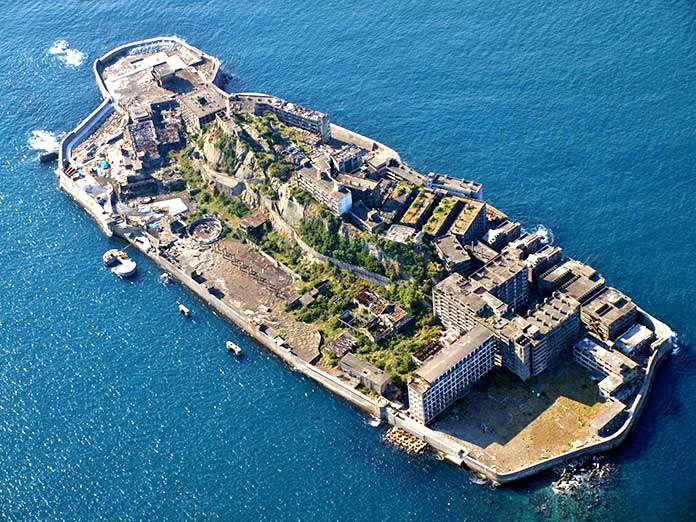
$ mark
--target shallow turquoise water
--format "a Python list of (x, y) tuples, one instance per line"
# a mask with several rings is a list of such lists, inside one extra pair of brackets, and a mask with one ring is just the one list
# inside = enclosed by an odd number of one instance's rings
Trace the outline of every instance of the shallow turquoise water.
[[(696, 509), (696, 450), (688, 443), (696, 423), (696, 359), (689, 344), (694, 332), (694, 182), (696, 104), (696, 9), (686, 1), (588, 2), (468, 1), (457, 4), (406, 2), (181, 1), (59, 2), (15, 2), (0, 13), (0, 166), (0, 449), (0, 520), (385, 520), (690, 520)], [(612, 459), (619, 465), (614, 483), (603, 489), (604, 504), (589, 511), (587, 498), (559, 499), (550, 492), (548, 476), (495, 492), (469, 482), (468, 474), (444, 463), (399, 454), (381, 442), (381, 431), (365, 425), (360, 414), (313, 383), (289, 371), (178, 288), (160, 286), (156, 269), (141, 259), (142, 274), (132, 283), (120, 283), (101, 267), (100, 255), (112, 245), (57, 187), (51, 168), (39, 166), (28, 143), (33, 130), (68, 131), (100, 101), (89, 66), (95, 57), (118, 44), (148, 36), (174, 33), (222, 59), (240, 88), (271, 92), (329, 112), (336, 122), (390, 144), (415, 166), (483, 181), (488, 199), (530, 227), (545, 223), (569, 254), (593, 264), (649, 311), (670, 323), (682, 338), (682, 349), (661, 371), (653, 397), (636, 431)], [(242, 342), (249, 357), (240, 364), (223, 349), (228, 337)], [(77, 53), (48, 53), (60, 38), (87, 56), (80, 67)], [(175, 312), (179, 300), (191, 306), (196, 320), (184, 323)]]

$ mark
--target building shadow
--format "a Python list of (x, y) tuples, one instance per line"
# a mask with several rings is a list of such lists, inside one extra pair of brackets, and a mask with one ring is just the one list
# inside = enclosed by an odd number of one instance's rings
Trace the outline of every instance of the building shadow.
[(433, 423), (432, 428), (446, 433), (485, 449), (493, 445), (505, 446), (533, 423), (540, 422), (550, 438), (568, 439), (567, 432), (578, 428), (579, 418), (601, 402), (597, 386), (588, 372), (568, 357), (551, 370), (525, 382), (506, 370), (497, 369), (488, 374), (486, 378), (476, 384), (466, 396), (455, 403)]

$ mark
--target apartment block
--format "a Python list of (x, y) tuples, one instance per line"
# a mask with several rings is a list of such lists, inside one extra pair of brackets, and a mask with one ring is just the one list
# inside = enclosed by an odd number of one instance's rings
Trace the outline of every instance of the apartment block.
[(336, 215), (341, 215), (349, 212), (352, 206), (352, 197), (350, 191), (345, 188), (327, 173), (318, 171), (314, 166), (306, 166), (297, 170), (296, 178), (299, 186), (308, 192), (312, 197), (326, 206)]
[(630, 298), (615, 288), (607, 287), (589, 301), (583, 304), (581, 316), (586, 329), (600, 339), (606, 341), (615, 339), (637, 321), (637, 308)]
[(477, 325), (451, 345), (444, 348), (426, 362), (410, 379), (408, 385), (409, 409), (411, 416), (424, 424), (428, 423), (455, 401), (465, 395), (472, 385), (488, 373), (494, 366), (495, 337), (492, 331), (482, 325)]

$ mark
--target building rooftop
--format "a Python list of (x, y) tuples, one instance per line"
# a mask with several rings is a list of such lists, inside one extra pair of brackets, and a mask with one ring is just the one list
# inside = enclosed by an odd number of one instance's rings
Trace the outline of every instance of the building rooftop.
[(636, 306), (629, 297), (613, 287), (607, 287), (584, 305), (583, 311), (600, 318), (608, 323), (613, 322), (632, 310), (636, 309)]
[(545, 300), (529, 312), (527, 319), (530, 324), (537, 327), (543, 335), (555, 329), (561, 324), (570, 316), (578, 312), (580, 305), (578, 301), (571, 297), (558, 292)]
[(526, 264), (511, 252), (504, 252), (493, 259), (479, 270), (470, 276), (469, 283), (472, 287), (481, 287), (487, 290), (491, 290), (497, 286), (504, 283), (513, 277), (521, 271), (526, 271)]
[(362, 191), (374, 190), (381, 182), (367, 178), (349, 174), (340, 173), (333, 176), (336, 180), (347, 188)]
[(415, 225), (433, 205), (435, 201), (435, 195), (431, 193), (423, 191), (420, 191), (407, 210), (401, 220), (404, 223), (410, 225)]
[(179, 100), (181, 105), (190, 111), (195, 117), (200, 118), (214, 113), (226, 109), (226, 98), (218, 91), (210, 87), (206, 87), (186, 95), (181, 96)]
[(567, 259), (558, 265), (553, 267), (542, 275), (540, 281), (552, 291), (559, 288), (564, 287), (564, 292), (581, 302), (585, 301), (605, 285), (605, 279), (592, 267), (574, 259)]
[(264, 101), (269, 105), (305, 118), (319, 120), (327, 116), (325, 113), (312, 109), (303, 106), (295, 103), (289, 102), (280, 98), (272, 97)]
[(470, 198), (462, 198), (463, 204), (462, 209), (450, 229), (451, 234), (465, 235), (480, 212), (485, 212), (486, 203), (485, 202)]
[(434, 245), (437, 252), (442, 260), (448, 267), (468, 263), (471, 261), (471, 256), (460, 242), (458, 238), (450, 233), (434, 241)]
[(387, 240), (403, 244), (407, 244), (412, 242), (418, 232), (415, 228), (404, 225), (396, 224), (392, 224), (382, 235), (382, 237)]
[(477, 325), (451, 345), (444, 348), (414, 373), (428, 383), (432, 383), (467, 356), (478, 348), (494, 336), (493, 332), (487, 328), (481, 325)]
[(638, 363), (617, 350), (610, 350), (601, 345), (592, 338), (588, 336), (577, 343), (577, 348), (584, 351), (591, 353), (595, 359), (600, 360), (613, 369), (616, 374), (624, 374), (633, 371), (639, 367)]
[(321, 190), (325, 196), (339, 202), (349, 191), (336, 181), (325, 172), (320, 172), (315, 166), (311, 165), (298, 169), (297, 174), (300, 177), (311, 178), (312, 184)]
[(649, 342), (653, 337), (653, 332), (645, 326), (640, 324), (634, 324), (618, 337), (615, 342), (615, 346), (624, 353), (629, 355), (633, 353), (637, 347)]
[(427, 175), (426, 182), (427, 188), (444, 190), (450, 193), (468, 196), (480, 199), (483, 186), (479, 183), (458, 178), (455, 178), (441, 174), (431, 172)]
[(361, 359), (350, 353), (348, 353), (342, 357), (341, 364), (349, 368), (356, 373), (361, 374), (376, 384), (382, 386), (388, 383), (391, 379), (384, 371)]
[(343, 333), (326, 345), (327, 350), (335, 354), (339, 358), (353, 351), (355, 347), (359, 344), (358, 340), (353, 336), (347, 333)]

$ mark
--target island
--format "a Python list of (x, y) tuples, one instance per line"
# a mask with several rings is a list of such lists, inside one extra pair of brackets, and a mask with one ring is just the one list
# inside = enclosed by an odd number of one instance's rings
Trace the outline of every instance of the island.
[(429, 449), (439, 456), (500, 484), (524, 478), (570, 459), (613, 449), (625, 439), (644, 409), (658, 366), (671, 349), (672, 330), (646, 312), (589, 265), (568, 257), (541, 234), (529, 231), (484, 199), (482, 184), (432, 172), (424, 174), (409, 166), (390, 147), (331, 122), (327, 114), (260, 92), (227, 92), (219, 60), (175, 37), (157, 37), (120, 46), (94, 61), (93, 69), (103, 100), (60, 144), (58, 185), (97, 221), (105, 235), (121, 238), (157, 264), (166, 273), (289, 365), (390, 427), (386, 438), (413, 453)]

